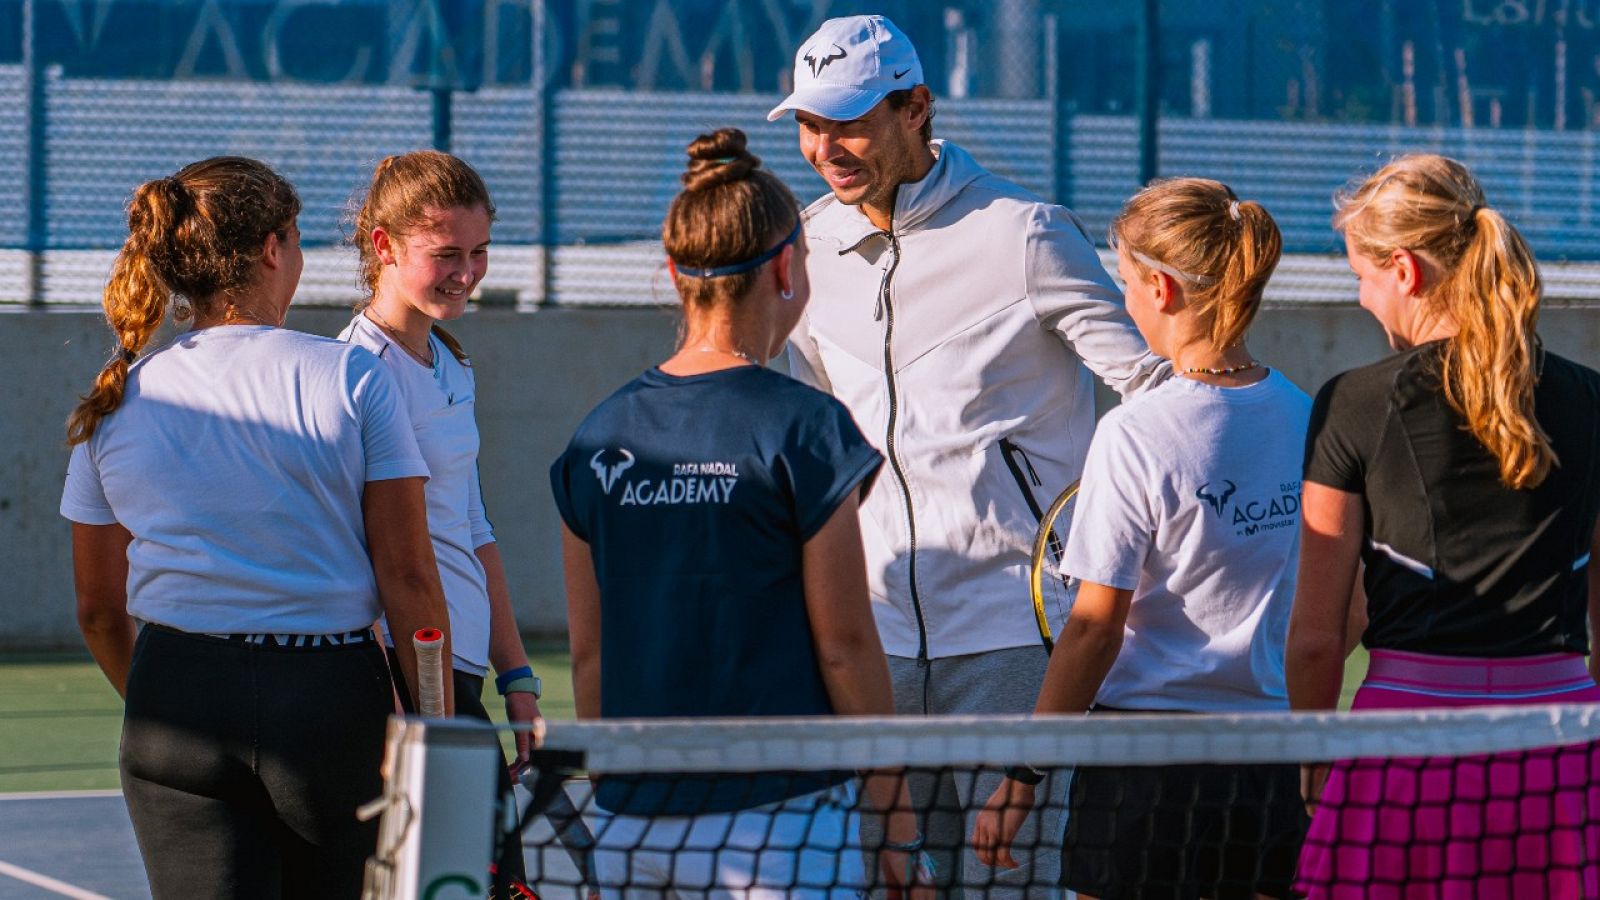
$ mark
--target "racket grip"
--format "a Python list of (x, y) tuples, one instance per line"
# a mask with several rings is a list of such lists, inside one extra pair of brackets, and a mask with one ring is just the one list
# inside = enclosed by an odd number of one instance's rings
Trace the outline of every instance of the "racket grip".
[(425, 628), (417, 631), (412, 638), (417, 656), (418, 686), (418, 713), (426, 718), (440, 718), (444, 716), (442, 657), (444, 638), (442, 630), (431, 628)]

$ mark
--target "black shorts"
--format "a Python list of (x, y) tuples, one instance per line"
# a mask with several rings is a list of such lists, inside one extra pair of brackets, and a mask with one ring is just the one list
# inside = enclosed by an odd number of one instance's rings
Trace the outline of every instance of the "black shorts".
[(1152, 766), (1080, 767), (1074, 772), (1068, 798), (1068, 822), (1062, 856), (1061, 885), (1104, 900), (1119, 898), (1251, 898), (1258, 894), (1288, 898), (1308, 823), (1299, 788), (1298, 765), (1178, 765)]

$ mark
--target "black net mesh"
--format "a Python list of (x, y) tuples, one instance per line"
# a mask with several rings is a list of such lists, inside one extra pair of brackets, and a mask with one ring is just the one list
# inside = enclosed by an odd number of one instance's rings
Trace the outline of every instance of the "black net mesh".
[[(935, 896), (996, 897), (1064, 896), (1063, 889), (1094, 897), (1589, 897), (1600, 893), (1600, 746), (1600, 715), (1593, 707), (1555, 706), (1327, 715), (1125, 715), (1046, 719), (1003, 717), (917, 719), (557, 724), (525, 774), (521, 839), (528, 863), (528, 891), (542, 897), (859, 896), (882, 896), (909, 877)], [(921, 836), (921, 848), (897, 849), (907, 820)]]

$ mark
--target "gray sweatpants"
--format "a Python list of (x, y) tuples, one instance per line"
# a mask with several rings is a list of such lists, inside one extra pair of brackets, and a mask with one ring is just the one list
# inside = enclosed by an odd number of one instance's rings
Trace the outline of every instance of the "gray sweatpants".
[[(943, 897), (961, 898), (964, 891), (973, 897), (1006, 898), (1042, 898), (1059, 896), (1057, 884), (1065, 819), (1065, 804), (1069, 772), (1052, 772), (1036, 791), (1037, 807), (1018, 834), (1012, 853), (1021, 866), (1013, 871), (980, 865), (968, 841), (977, 814), (1001, 781), (1002, 772), (996, 769), (912, 773), (909, 783), (912, 802), (922, 813), (926, 845), (936, 861)], [(1042, 647), (1022, 647), (928, 661), (888, 656), (897, 715), (1031, 713), (1049, 660)]]

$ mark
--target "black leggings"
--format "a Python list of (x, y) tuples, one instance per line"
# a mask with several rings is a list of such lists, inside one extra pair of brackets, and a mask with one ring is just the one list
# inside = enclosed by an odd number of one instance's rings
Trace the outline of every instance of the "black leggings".
[(386, 721), (394, 706), (383, 653), (376, 642), (309, 649), (239, 643), (148, 625), (139, 633), (129, 674), (120, 758), (123, 789), (154, 898), (358, 898), (365, 861), (375, 850), (378, 823), (357, 821), (356, 807), (380, 796)]
[[(456, 715), (490, 722), (489, 715), (482, 702), (484, 678), (455, 669), (453, 673), (453, 690)], [(501, 846), (496, 863), (497, 874), (495, 897), (515, 897), (505, 889), (508, 878), (522, 884), (527, 879), (521, 839), (518, 835)], [(497, 790), (502, 797), (512, 791), (507, 762), (502, 748), (500, 763), (497, 769)], [(396, 692), (406, 713), (415, 714), (415, 709), (407, 690), (397, 688)], [(401, 671), (398, 657), (392, 647), (387, 650), (389, 664), (396, 675)], [(498, 841), (500, 834), (500, 819), (496, 817), (494, 833)], [(396, 685), (402, 681), (397, 676)]]

